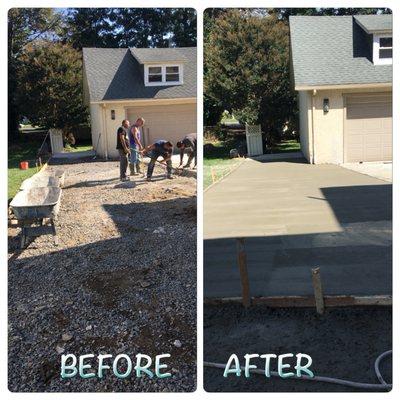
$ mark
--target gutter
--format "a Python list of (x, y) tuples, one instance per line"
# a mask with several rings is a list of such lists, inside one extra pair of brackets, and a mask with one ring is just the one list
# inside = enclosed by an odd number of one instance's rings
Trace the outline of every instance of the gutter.
[(390, 82), (386, 82), (388, 83), (354, 84), (331, 85), (317, 85), (311, 86), (307, 85), (303, 86), (295, 86), (295, 90), (297, 91), (316, 90), (323, 90), (346, 89), (351, 89), (374, 88), (392, 88), (392, 83)]
[(91, 101), (90, 104), (104, 104), (102, 105), (110, 104), (123, 103), (135, 105), (142, 105), (161, 104), (159, 105), (166, 104), (175, 104), (196, 103), (198, 98), (194, 97), (190, 97), (188, 98), (175, 98), (157, 99), (151, 98), (153, 99), (117, 99), (109, 100)]

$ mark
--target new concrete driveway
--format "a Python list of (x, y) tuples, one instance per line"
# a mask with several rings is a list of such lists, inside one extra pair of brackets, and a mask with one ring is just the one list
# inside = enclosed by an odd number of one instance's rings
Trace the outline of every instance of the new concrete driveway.
[(391, 294), (391, 250), (392, 234), (391, 185), (381, 180), (333, 165), (311, 165), (300, 159), (263, 162), (249, 159), (222, 181), (204, 193), (204, 273), (206, 297), (235, 297), (241, 294), (239, 274), (236, 259), (236, 237), (246, 237), (246, 245), (251, 296), (309, 295), (313, 293), (310, 268), (320, 267), (325, 295), (356, 295)]

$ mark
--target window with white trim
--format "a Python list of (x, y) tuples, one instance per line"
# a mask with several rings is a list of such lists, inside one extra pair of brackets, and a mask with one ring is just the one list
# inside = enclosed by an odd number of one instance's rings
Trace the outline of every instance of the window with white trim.
[(182, 65), (176, 64), (172, 64), (168, 65), (145, 65), (145, 86), (156, 86), (177, 85), (183, 83), (183, 70)]
[(392, 64), (392, 53), (393, 49), (392, 44), (392, 36), (386, 35), (374, 35), (373, 58), (374, 64), (383, 65)]
[(155, 66), (153, 67), (148, 67), (148, 82), (151, 83), (162, 82), (162, 67), (160, 66)]
[(380, 37), (379, 40), (379, 58), (381, 59), (385, 59), (392, 58), (392, 37)]

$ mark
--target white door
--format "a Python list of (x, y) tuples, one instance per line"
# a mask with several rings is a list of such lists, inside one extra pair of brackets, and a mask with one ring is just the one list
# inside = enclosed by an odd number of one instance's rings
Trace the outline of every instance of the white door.
[(392, 93), (383, 93), (381, 94), (359, 94), (346, 96), (346, 108), (344, 126), (344, 162), (392, 161)]

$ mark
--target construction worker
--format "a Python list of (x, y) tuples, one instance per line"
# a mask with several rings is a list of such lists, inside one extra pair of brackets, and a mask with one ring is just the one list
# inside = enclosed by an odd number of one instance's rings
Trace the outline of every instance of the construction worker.
[(117, 131), (117, 144), (116, 149), (118, 150), (120, 158), (120, 181), (129, 181), (129, 177), (126, 176), (128, 165), (128, 157), (130, 156), (129, 143), (128, 135), (129, 127), (129, 120), (124, 119), (121, 125)]
[(182, 140), (177, 142), (177, 146), (180, 150), (180, 163), (179, 167), (181, 167), (183, 163), (183, 158), (185, 150), (185, 149), (189, 149), (188, 156), (188, 160), (186, 164), (183, 168), (189, 168), (191, 163), (194, 157), (194, 167), (198, 166), (197, 165), (197, 134), (195, 133), (190, 133), (185, 136)]
[(172, 174), (172, 160), (171, 160), (173, 149), (173, 144), (169, 141), (163, 140), (159, 140), (153, 144), (148, 146), (143, 150), (143, 154), (147, 154), (151, 159), (147, 171), (147, 181), (151, 181), (155, 163), (160, 155), (164, 158), (160, 163), (165, 163), (167, 167), (167, 179), (173, 179)]
[(141, 152), (143, 149), (141, 142), (141, 133), (140, 128), (143, 126), (145, 122), (144, 118), (139, 117), (134, 124), (130, 127), (129, 132), (130, 154), (130, 162), (129, 166), (131, 175), (136, 175), (140, 174), (140, 162)]

